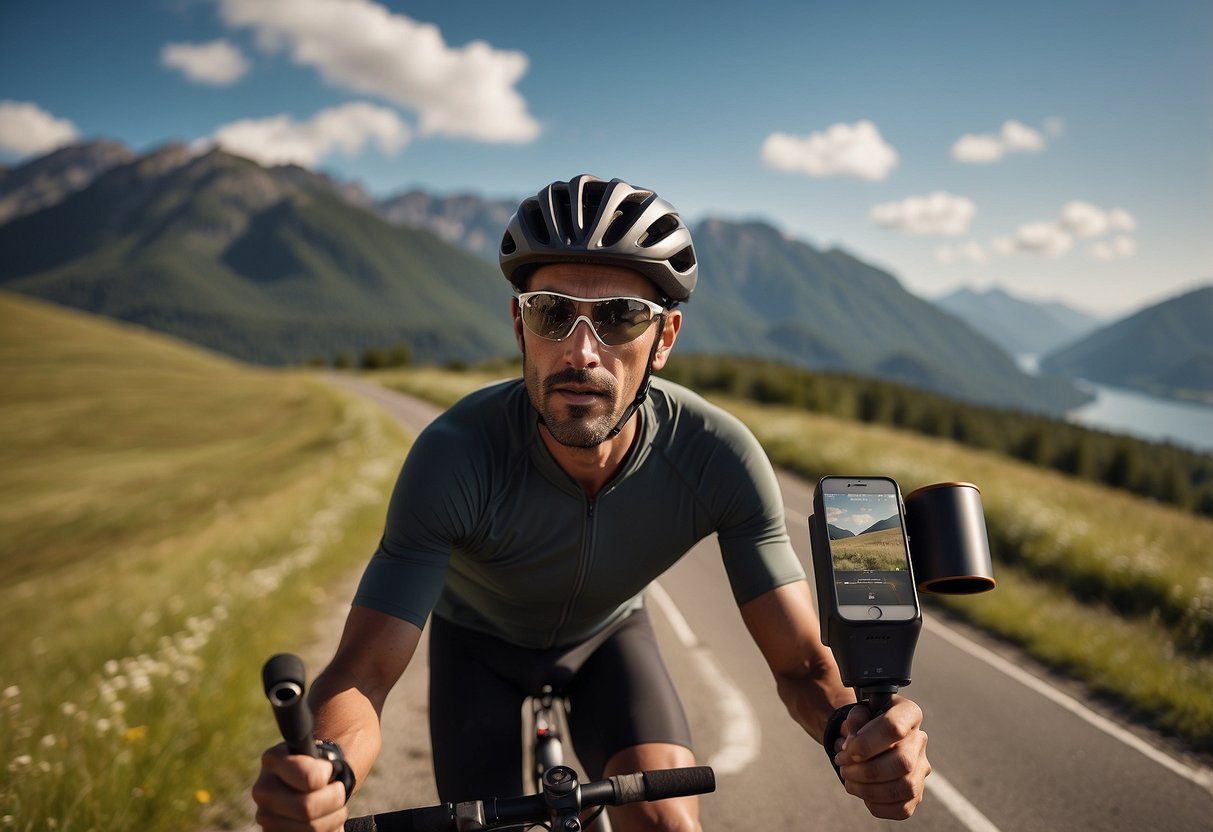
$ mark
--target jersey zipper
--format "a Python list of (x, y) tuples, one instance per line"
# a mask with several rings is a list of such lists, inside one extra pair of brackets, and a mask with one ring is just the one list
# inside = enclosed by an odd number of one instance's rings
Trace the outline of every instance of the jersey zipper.
[(577, 570), (572, 588), (562, 610), (561, 615), (547, 642), (547, 647), (553, 647), (557, 644), (560, 633), (568, 621), (587, 580), (594, 557), (595, 521), (596, 498), (586, 497), (586, 523), (584, 529)]

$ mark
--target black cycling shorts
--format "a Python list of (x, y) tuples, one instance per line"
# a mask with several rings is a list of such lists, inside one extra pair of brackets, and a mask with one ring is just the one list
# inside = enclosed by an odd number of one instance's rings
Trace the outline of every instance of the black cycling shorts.
[(662, 660), (647, 611), (640, 609), (580, 644), (544, 650), (519, 647), (489, 635), (469, 630), (434, 616), (431, 620), (429, 648), (430, 681), (429, 709), (434, 768), (440, 800), (454, 802), (525, 793), (522, 769), (522, 704), (527, 697), (537, 695), (546, 684), (569, 701), (572, 743), (586, 780), (602, 779), (604, 766), (616, 752), (640, 743), (661, 742), (691, 747), (690, 730), (683, 708)]

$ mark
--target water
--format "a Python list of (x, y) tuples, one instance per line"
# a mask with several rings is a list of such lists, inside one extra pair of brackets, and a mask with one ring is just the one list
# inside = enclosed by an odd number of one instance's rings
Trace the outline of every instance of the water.
[(1093, 401), (1067, 414), (1068, 419), (1086, 426), (1156, 441), (1168, 441), (1203, 452), (1213, 452), (1213, 407), (1159, 398), (1142, 393), (1083, 381), (1079, 383), (1082, 389), (1097, 396)]
[[(1156, 397), (1143, 393), (1080, 380), (1076, 383), (1083, 390), (1096, 396), (1093, 401), (1068, 413), (1067, 417), (1070, 421), (1089, 427), (1153, 441), (1167, 441), (1202, 452), (1213, 452), (1213, 406), (1209, 406)], [(1017, 362), (1024, 371), (1034, 375), (1038, 372), (1037, 356), (1025, 355), (1017, 357)]]

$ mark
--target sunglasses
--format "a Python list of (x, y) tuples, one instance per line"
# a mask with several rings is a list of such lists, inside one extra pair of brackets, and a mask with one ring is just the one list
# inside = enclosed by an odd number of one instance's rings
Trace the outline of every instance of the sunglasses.
[(585, 320), (599, 342), (606, 346), (617, 346), (631, 342), (643, 334), (656, 318), (667, 310), (662, 305), (645, 299), (633, 297), (579, 298), (548, 291), (522, 292), (518, 297), (522, 320), (527, 328), (536, 335), (549, 341), (560, 341), (568, 337), (580, 321)]

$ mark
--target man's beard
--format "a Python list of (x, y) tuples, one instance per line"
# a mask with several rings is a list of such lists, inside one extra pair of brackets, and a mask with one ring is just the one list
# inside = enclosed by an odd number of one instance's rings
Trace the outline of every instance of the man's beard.
[[(549, 376), (540, 383), (537, 378), (531, 378), (529, 369), (525, 370), (532, 403), (549, 432), (558, 443), (569, 447), (592, 448), (606, 440), (620, 417), (617, 400), (618, 388), (615, 380), (608, 373), (597, 376), (589, 371), (568, 368)], [(608, 407), (607, 412), (594, 415), (595, 407), (579, 405), (562, 405), (567, 415), (561, 418), (552, 402), (554, 388), (569, 384), (592, 387)]]

